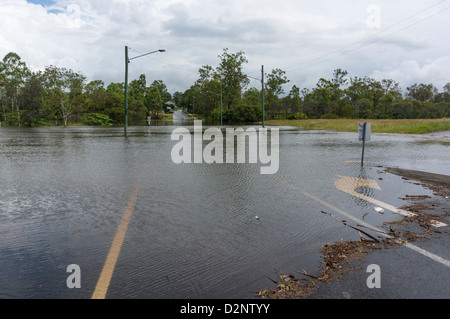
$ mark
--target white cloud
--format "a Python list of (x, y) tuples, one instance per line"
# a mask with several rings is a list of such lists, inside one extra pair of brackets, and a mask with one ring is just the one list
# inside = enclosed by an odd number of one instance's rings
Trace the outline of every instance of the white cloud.
[(34, 70), (53, 64), (81, 72), (90, 80), (101, 79), (107, 82), (122, 82), (124, 77), (124, 46), (129, 45), (132, 56), (163, 48), (168, 52), (134, 60), (130, 66), (130, 78), (136, 78), (143, 72), (149, 81), (160, 79), (165, 81), (171, 91), (184, 91), (195, 81), (199, 67), (206, 64), (217, 66), (222, 49), (226, 47), (233, 51), (244, 51), (250, 61), (245, 70), (252, 76), (259, 76), (261, 65), (265, 66), (267, 73), (273, 68), (284, 68), (292, 84), (302, 87), (312, 87), (320, 77), (331, 77), (334, 69), (341, 68), (349, 71), (349, 75), (386, 76), (400, 82), (403, 87), (412, 82), (447, 82), (449, 44), (446, 40), (450, 23), (447, 17), (450, 10), (437, 14), (449, 4), (422, 0), (413, 3), (405, 0), (395, 1), (380, 0), (376, 3), (380, 9), (380, 28), (368, 28), (367, 21), (370, 14), (367, 10), (372, 1), (349, 0), (345, 2), (319, 0), (310, 2), (294, 0), (271, 1), (219, 0), (95, 0), (57, 0), (46, 8), (20, 0), (1, 0), (0, 5), (0, 58), (11, 51), (16, 52)]
[(403, 84), (403, 89), (415, 83), (434, 84), (440, 91), (448, 83), (450, 82), (450, 56), (445, 56), (432, 61), (428, 61), (422, 64), (414, 60), (402, 61), (397, 68), (383, 71), (375, 70), (372, 75), (374, 78), (379, 80), (388, 78), (393, 79)]

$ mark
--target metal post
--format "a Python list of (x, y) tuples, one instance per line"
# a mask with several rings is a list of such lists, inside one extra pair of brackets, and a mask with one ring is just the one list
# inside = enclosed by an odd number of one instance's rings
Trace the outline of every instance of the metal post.
[(126, 137), (127, 135), (127, 128), (128, 110), (128, 66), (129, 62), (128, 55), (128, 46), (125, 46), (125, 102), (124, 121), (124, 133)]
[(223, 125), (223, 116), (222, 112), (223, 104), (223, 99), (222, 86), (222, 82), (221, 84), (221, 96), (220, 94), (221, 100), (221, 128)]
[(265, 96), (264, 79), (264, 66), (262, 66), (262, 81), (261, 79), (262, 87), (262, 126), (264, 129), (265, 125), (265, 113), (264, 100)]
[(365, 148), (366, 134), (367, 122), (364, 122), (363, 129), (363, 146), (362, 151), (361, 166), (364, 166), (364, 158)]

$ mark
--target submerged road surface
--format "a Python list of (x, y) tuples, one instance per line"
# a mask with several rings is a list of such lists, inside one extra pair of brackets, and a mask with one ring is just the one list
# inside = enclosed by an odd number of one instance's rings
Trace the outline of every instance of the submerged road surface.
[[(304, 131), (292, 128), (281, 128), (279, 144), (279, 169), (276, 175), (261, 175), (259, 165), (248, 162), (240, 164), (174, 164), (170, 153), (177, 142), (171, 139), (172, 132), (181, 125), (193, 131), (192, 122), (186, 121), (173, 126), (130, 127), (126, 139), (121, 128), (64, 127), (26, 128), (0, 127), (0, 298), (253, 298), (255, 291), (266, 288), (272, 284), (266, 277), (274, 277), (281, 271), (287, 273), (299, 268), (314, 273), (320, 265), (322, 244), (343, 240), (359, 240), (358, 233), (320, 212), (333, 209), (375, 227), (381, 227), (385, 221), (398, 220), (403, 216), (387, 210), (382, 214), (375, 212), (371, 202), (336, 189), (335, 182), (343, 177), (377, 181), (378, 189), (362, 185), (355, 191), (396, 207), (404, 205), (402, 198), (407, 194), (432, 195), (431, 191), (395, 175), (386, 173), (382, 167), (394, 167), (450, 175), (448, 143), (439, 139), (375, 134), (366, 146), (366, 166), (360, 166), (361, 145), (356, 134), (319, 131)], [(442, 265), (428, 258), (426, 262), (429, 266), (420, 270), (422, 278), (432, 277), (448, 283), (450, 271)], [(411, 290), (408, 282), (395, 282), (396, 294), (378, 289), (376, 296), (408, 296)], [(447, 292), (433, 285), (422, 282), (423, 292), (416, 296), (448, 296)], [(395, 263), (398, 267), (411, 267), (410, 252), (398, 254)], [(450, 260), (449, 251), (423, 247), (446, 260)], [(71, 270), (70, 265), (78, 265), (80, 276)], [(81, 287), (68, 287), (78, 280)]]

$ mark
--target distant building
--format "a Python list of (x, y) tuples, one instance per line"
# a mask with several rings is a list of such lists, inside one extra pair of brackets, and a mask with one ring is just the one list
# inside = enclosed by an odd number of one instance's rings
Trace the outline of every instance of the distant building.
[(165, 103), (164, 108), (164, 112), (167, 113), (174, 113), (174, 109), (176, 106), (174, 102), (169, 101)]

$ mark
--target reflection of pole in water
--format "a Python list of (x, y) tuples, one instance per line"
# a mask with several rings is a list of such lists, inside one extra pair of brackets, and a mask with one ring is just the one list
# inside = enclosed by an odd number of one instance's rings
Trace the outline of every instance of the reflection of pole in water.
[[(358, 193), (364, 196), (371, 197), (375, 196), (374, 195), (374, 189), (368, 185), (364, 185), (364, 183), (360, 186), (355, 188), (354, 190)], [(359, 180), (369, 180), (366, 168), (362, 165), (358, 177)], [(366, 201), (356, 197), (355, 202), (358, 206), (366, 207), (368, 203)]]

